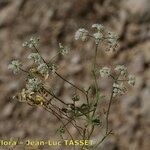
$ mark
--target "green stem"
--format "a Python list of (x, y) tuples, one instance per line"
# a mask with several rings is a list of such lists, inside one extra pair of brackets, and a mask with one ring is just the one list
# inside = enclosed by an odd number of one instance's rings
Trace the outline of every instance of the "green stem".
[(88, 137), (88, 141), (89, 140), (91, 136), (94, 131), (95, 128), (93, 124), (92, 127), (92, 128), (90, 133)]
[[(98, 85), (96, 75), (96, 62), (97, 56), (98, 44), (96, 44), (94, 57), (93, 62), (93, 70), (92, 71), (94, 79), (95, 86), (96, 92), (96, 96), (97, 98), (98, 90)], [(97, 107), (96, 106), (94, 110), (92, 115), (93, 117), (96, 111)], [(98, 100), (98, 99), (96, 99), (96, 104), (97, 106)]]
[(97, 54), (98, 48), (98, 44), (96, 44), (94, 57), (93, 64), (93, 69), (95, 72), (96, 68), (96, 64)]
[[(97, 95), (98, 91), (98, 85), (96, 75), (96, 68), (97, 54), (98, 48), (98, 44), (96, 44), (94, 56), (93, 61), (93, 67), (92, 72), (94, 79), (95, 87), (96, 91), (96, 95)], [(90, 133), (88, 136), (88, 138), (89, 140), (91, 136), (94, 131), (94, 127), (93, 125)], [(96, 108), (98, 107), (95, 107), (93, 111), (92, 117), (93, 117), (96, 111)], [(98, 101), (96, 98), (96, 104), (97, 106)], [(98, 96), (96, 96), (96, 97), (97, 97)], [(89, 103), (89, 102), (88, 101), (88, 103)]]
[(112, 102), (113, 96), (113, 90), (112, 88), (111, 96), (109, 102), (108, 108), (106, 114), (106, 133), (105, 131), (106, 135), (108, 133), (109, 123), (109, 115)]
[[(109, 115), (112, 102), (113, 96), (113, 86), (112, 89), (110, 98), (107, 111), (106, 114), (106, 132), (105, 132), (107, 135), (109, 128)], [(120, 75), (120, 72), (117, 77), (116, 78), (116, 79), (112, 76), (114, 80), (114, 82), (117, 82)]]

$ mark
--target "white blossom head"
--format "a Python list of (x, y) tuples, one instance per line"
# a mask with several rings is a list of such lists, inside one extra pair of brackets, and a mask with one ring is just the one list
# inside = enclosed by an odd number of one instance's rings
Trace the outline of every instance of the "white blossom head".
[(126, 91), (126, 89), (124, 85), (122, 84), (124, 83), (113, 83), (113, 97), (119, 96), (124, 94)]
[(123, 65), (117, 65), (114, 70), (118, 72), (122, 75), (126, 75), (127, 73), (127, 68)]
[(100, 73), (101, 77), (109, 77), (111, 73), (111, 69), (107, 67), (102, 67), (104, 68), (100, 69)]
[(88, 31), (83, 28), (81, 28), (77, 30), (75, 34), (75, 40), (82, 39), (80, 40), (85, 41), (87, 39), (88, 35)]
[(135, 84), (135, 76), (133, 75), (129, 75), (128, 78), (128, 84), (132, 86), (136, 85)]
[(43, 63), (43, 61), (41, 57), (38, 53), (30, 53), (28, 57), (28, 59), (32, 59), (35, 63), (39, 63), (37, 64)]
[(63, 55), (67, 55), (69, 52), (70, 51), (66, 48), (60, 43), (59, 44), (59, 53)]
[(21, 64), (22, 63), (17, 60), (14, 60), (11, 62), (12, 63), (8, 65), (8, 69), (12, 70), (14, 74), (17, 74), (20, 70)]
[(24, 42), (22, 46), (24, 47), (33, 48), (33, 47), (37, 47), (39, 42), (39, 38), (35, 37), (31, 37), (28, 41)]
[(55, 64), (51, 64), (50, 69), (53, 75), (54, 73), (55, 75), (55, 73), (57, 70), (57, 66)]
[(97, 45), (102, 38), (103, 38), (103, 34), (99, 32), (98, 32), (94, 34), (93, 35), (95, 39), (96, 43)]
[(49, 69), (47, 65), (48, 64), (42, 63), (39, 65), (38, 65), (37, 69), (39, 72), (40, 73), (43, 75), (45, 75), (49, 74)]
[(96, 28), (98, 31), (99, 29), (99, 31), (104, 29), (104, 26), (100, 24), (94, 24), (93, 23), (92, 28)]
[(118, 36), (111, 32), (108, 32), (107, 43), (109, 44), (109, 48), (115, 48), (117, 46), (118, 42)]
[(42, 81), (36, 77), (32, 77), (34, 78), (29, 78), (26, 84), (27, 91), (28, 90), (34, 92), (34, 91), (38, 91), (42, 86)]

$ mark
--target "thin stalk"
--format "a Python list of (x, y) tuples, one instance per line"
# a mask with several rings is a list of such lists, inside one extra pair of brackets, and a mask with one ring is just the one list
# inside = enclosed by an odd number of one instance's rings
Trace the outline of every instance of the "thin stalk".
[(44, 88), (45, 91), (58, 100), (65, 105), (68, 105), (66, 103), (59, 98), (53, 93), (52, 93), (46, 89)]
[(107, 135), (106, 133), (103, 138), (93, 147), (92, 148), (91, 150), (95, 150), (95, 148), (103, 142), (112, 132), (112, 131), (111, 129), (108, 133), (107, 131)]
[(108, 133), (109, 123), (109, 115), (112, 101), (113, 97), (113, 88), (112, 90), (109, 102), (108, 108), (106, 114), (106, 133), (105, 131), (106, 135)]
[(55, 59), (60, 53), (59, 52), (57, 53), (49, 60), (48, 64), (52, 63), (53, 59)]
[[(92, 71), (94, 79), (95, 87), (96, 91), (96, 95), (98, 93), (98, 85), (96, 75), (96, 68), (97, 54), (98, 48), (98, 44), (96, 44), (94, 56), (93, 61), (93, 67)], [(93, 125), (90, 133), (88, 136), (88, 140), (89, 139), (94, 131), (94, 127)], [(96, 108), (95, 106), (92, 116), (93, 117), (96, 111), (97, 106)], [(97, 105), (98, 101), (98, 99), (96, 102)], [(98, 96), (96, 96), (96, 97), (97, 97)]]
[[(88, 92), (86, 92), (86, 99), (88, 106), (90, 106), (88, 94)], [(89, 110), (89, 115), (90, 113), (90, 108)]]
[[(43, 107), (43, 108), (54, 115), (63, 125), (69, 135), (74, 142), (74, 139), (69, 131), (65, 125), (65, 124), (62, 120), (60, 116), (59, 118), (59, 116), (54, 110), (50, 108), (52, 112), (51, 112), (45, 107)], [(75, 146), (74, 145), (74, 150), (75, 150)]]
[(96, 64), (97, 54), (98, 48), (98, 44), (96, 44), (94, 57), (93, 62), (93, 69), (95, 72), (96, 68)]
[[(98, 44), (96, 44), (94, 57), (93, 62), (93, 70), (92, 71), (94, 79), (95, 87), (96, 91), (96, 95), (97, 95), (98, 91), (98, 85), (96, 75), (96, 62), (97, 56)], [(97, 107), (96, 106), (94, 110), (92, 115), (93, 117), (96, 111)], [(96, 98), (96, 104), (97, 106), (98, 101)], [(96, 97), (97, 97), (98, 96), (96, 96)]]
[[(112, 102), (113, 96), (113, 86), (112, 88), (111, 94), (110, 98), (107, 111), (106, 114), (106, 133), (105, 131), (106, 135), (109, 129), (109, 115)], [(116, 76), (116, 80), (113, 76), (111, 76), (114, 80), (114, 82), (117, 82), (120, 75), (120, 72), (117, 77)]]
[[(84, 141), (86, 137), (86, 132), (88, 125), (86, 125), (84, 129), (83, 135), (83, 139), (82, 140)], [(85, 145), (84, 145), (80, 148), (83, 149)]]
[(49, 67), (47, 63), (41, 55), (39, 51), (38, 50), (34, 44), (33, 46), (35, 50), (40, 56), (44, 63)]
[(28, 74), (29, 72), (21, 68), (19, 68), (21, 71)]
[[(66, 125), (70, 122), (75, 128), (79, 133), (82, 136), (81, 132), (80, 131), (79, 128), (83, 129), (81, 127), (77, 126), (75, 119), (69, 117), (63, 113), (60, 108), (50, 103), (51, 106), (53, 106), (57, 110), (58, 109), (61, 114), (63, 114), (64, 116), (68, 117), (69, 119), (65, 118), (66, 120), (68, 120), (68, 122)], [(73, 124), (73, 122), (70, 121), (74, 121), (75, 124)], [(70, 120), (69, 119), (70, 119)]]
[[(63, 117), (64, 119), (68, 120), (70, 122), (70, 121), (74, 121), (74, 124), (71, 122), (72, 125), (75, 127), (81, 136), (82, 136), (81, 132), (80, 131), (79, 128), (83, 131), (83, 128), (77, 125), (76, 120), (74, 118), (71, 118), (67, 116), (66, 114), (63, 113), (62, 110), (58, 107), (52, 104), (52, 103), (48, 103), (55, 108), (57, 110), (58, 109), (60, 113), (67, 117), (67, 118), (65, 118)], [(67, 119), (68, 117), (69, 119)], [(70, 118), (71, 120), (69, 120)], [(54, 97), (53, 97), (54, 98)]]
[(110, 74), (110, 76), (113, 80), (117, 81), (116, 80), (114, 76)]
[(86, 94), (85, 91), (81, 89), (69, 81), (67, 80), (59, 74), (60, 73), (55, 72), (57, 76), (58, 76), (63, 80), (77, 89), (83, 93)]
[(89, 133), (88, 138), (89, 140), (91, 136), (94, 131), (95, 128), (93, 124), (92, 127), (90, 134)]

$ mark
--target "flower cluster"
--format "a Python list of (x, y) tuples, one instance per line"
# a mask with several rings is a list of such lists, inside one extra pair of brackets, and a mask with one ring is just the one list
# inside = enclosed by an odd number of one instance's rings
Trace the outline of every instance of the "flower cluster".
[(36, 47), (37, 47), (39, 42), (39, 38), (35, 37), (31, 37), (29, 40), (29, 41), (24, 42), (22, 46), (25, 47), (31, 48)]
[(22, 63), (17, 60), (14, 60), (11, 62), (12, 63), (8, 65), (8, 69), (12, 70), (14, 74), (17, 74), (20, 70), (21, 64)]
[(94, 24), (93, 23), (92, 28), (96, 28), (97, 30), (97, 32), (93, 34), (93, 35), (95, 39), (96, 44), (99, 44), (100, 40), (102, 40), (104, 36), (102, 30), (103, 32), (104, 27), (100, 24)]
[(39, 64), (43, 63), (43, 60), (42, 60), (40, 55), (37, 53), (30, 53), (28, 57), (28, 59), (32, 59), (35, 63)]
[(28, 59), (32, 59), (37, 66), (37, 71), (42, 75), (46, 78), (44, 79), (47, 79), (49, 75), (49, 69), (48, 65), (44, 62), (41, 56), (37, 53), (30, 53), (28, 57)]
[(88, 31), (83, 28), (81, 28), (77, 30), (75, 34), (75, 38), (76, 40), (81, 39), (83, 41), (85, 41), (87, 39), (88, 35)]
[(102, 33), (98, 31), (97, 33), (93, 34), (93, 35), (95, 39), (96, 44), (98, 44), (101, 39), (103, 39), (103, 34)]
[(69, 52), (70, 51), (66, 48), (60, 43), (59, 44), (59, 53), (63, 55), (67, 55)]
[(108, 32), (107, 42), (109, 46), (108, 48), (111, 49), (115, 49), (116, 45), (117, 47), (118, 41), (118, 36), (111, 32)]
[(113, 97), (114, 97), (125, 94), (126, 89), (124, 85), (122, 84), (124, 83), (113, 83)]
[(49, 74), (49, 69), (47, 65), (48, 64), (42, 63), (37, 67), (38, 72), (45, 76), (47, 78)]
[(31, 92), (38, 91), (42, 86), (42, 81), (36, 77), (32, 77), (34, 78), (29, 78), (26, 84), (26, 86), (27, 90)]
[(75, 34), (75, 38), (76, 40), (81, 39), (83, 41), (84, 41), (88, 38), (86, 37), (91, 37), (95, 39), (95, 43), (98, 45), (100, 42), (101, 41), (105, 41), (103, 42), (107, 43), (108, 49), (106, 50), (110, 50), (113, 49), (113, 51), (116, 47), (118, 42), (118, 36), (111, 32), (107, 32), (107, 34), (106, 34), (104, 26), (100, 24), (94, 24), (93, 23), (92, 28), (94, 28), (98, 31), (96, 33), (90, 34), (89, 31), (85, 30), (87, 29), (82, 28), (78, 29)]
[(128, 84), (132, 86), (136, 85), (135, 84), (135, 76), (133, 75), (129, 75), (128, 78)]
[(100, 73), (101, 77), (109, 77), (111, 72), (111, 69), (107, 67), (102, 67), (104, 68), (100, 69)]
[(57, 70), (57, 66), (55, 64), (51, 64), (50, 69), (53, 75), (54, 73), (55, 75), (55, 73)]
[(127, 75), (127, 68), (123, 65), (117, 65), (114, 70), (118, 72), (122, 75)]
[(104, 29), (104, 26), (100, 24), (94, 24), (93, 23), (92, 28), (95, 28), (100, 31)]
[(128, 76), (128, 73), (127, 68), (123, 65), (117, 65), (114, 70), (117, 74), (117, 76), (116, 74), (117, 78), (114, 77), (113, 73), (112, 73), (110, 68), (106, 67), (104, 67), (101, 69), (100, 70), (100, 76), (103, 77), (111, 77), (115, 82), (113, 84), (113, 97), (117, 96), (122, 95), (126, 92), (126, 89), (123, 83), (124, 82), (128, 81), (127, 82), (128, 84), (132, 86), (136, 85), (135, 84), (135, 76), (129, 74)]

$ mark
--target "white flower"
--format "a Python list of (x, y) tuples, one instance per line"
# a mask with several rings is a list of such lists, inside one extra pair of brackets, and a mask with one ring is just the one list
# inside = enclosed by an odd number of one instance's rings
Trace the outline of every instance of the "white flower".
[(18, 73), (20, 70), (21, 64), (22, 63), (17, 60), (13, 60), (11, 63), (11, 64), (8, 65), (8, 69), (12, 70), (14, 74)]
[(110, 75), (111, 69), (107, 67), (102, 67), (104, 68), (100, 69), (100, 73), (101, 77), (109, 77)]
[(29, 47), (30, 48), (38, 46), (39, 40), (39, 38), (35, 37), (31, 37), (28, 41), (24, 42), (22, 46), (25, 47)]
[(76, 40), (81, 39), (83, 41), (85, 41), (88, 35), (88, 31), (83, 28), (81, 28), (77, 30), (75, 34), (75, 38)]
[(69, 52), (70, 51), (66, 48), (60, 43), (59, 44), (59, 49), (60, 47), (59, 52), (63, 55), (67, 55)]
[(39, 65), (37, 69), (42, 75), (46, 75), (50, 72), (49, 71), (47, 64), (43, 63)]
[(126, 75), (127, 73), (127, 68), (123, 65), (117, 65), (114, 70), (120, 72), (121, 75)]
[(110, 48), (115, 48), (118, 42), (118, 36), (111, 32), (108, 33), (107, 41), (109, 45)]
[(101, 39), (103, 36), (103, 34), (99, 32), (96, 33), (92, 35), (97, 39)]
[(27, 41), (23, 43), (22, 46), (24, 47), (28, 47), (28, 42)]
[(26, 85), (27, 90), (34, 92), (34, 91), (38, 91), (42, 86), (42, 81), (37, 78), (38, 77), (32, 77), (34, 78), (29, 78)]
[(135, 76), (133, 75), (129, 75), (128, 78), (128, 84), (134, 86), (135, 84)]
[(104, 26), (100, 24), (94, 24), (93, 23), (92, 28), (97, 28), (98, 31), (99, 29), (99, 31), (105, 28), (104, 27)]
[(38, 64), (43, 63), (43, 61), (41, 57), (38, 53), (30, 53), (28, 57), (28, 59), (34, 59), (32, 60), (36, 63), (40, 63)]
[(52, 64), (50, 68), (52, 72), (52, 74), (56, 74), (55, 73), (57, 70), (57, 66), (54, 64)]
[(99, 32), (98, 32), (94, 34), (93, 35), (96, 41), (96, 43), (97, 45), (102, 38), (103, 38), (103, 34)]
[(113, 83), (113, 97), (115, 97), (119, 95), (123, 95), (125, 93), (126, 89), (123, 84), (124, 83)]

